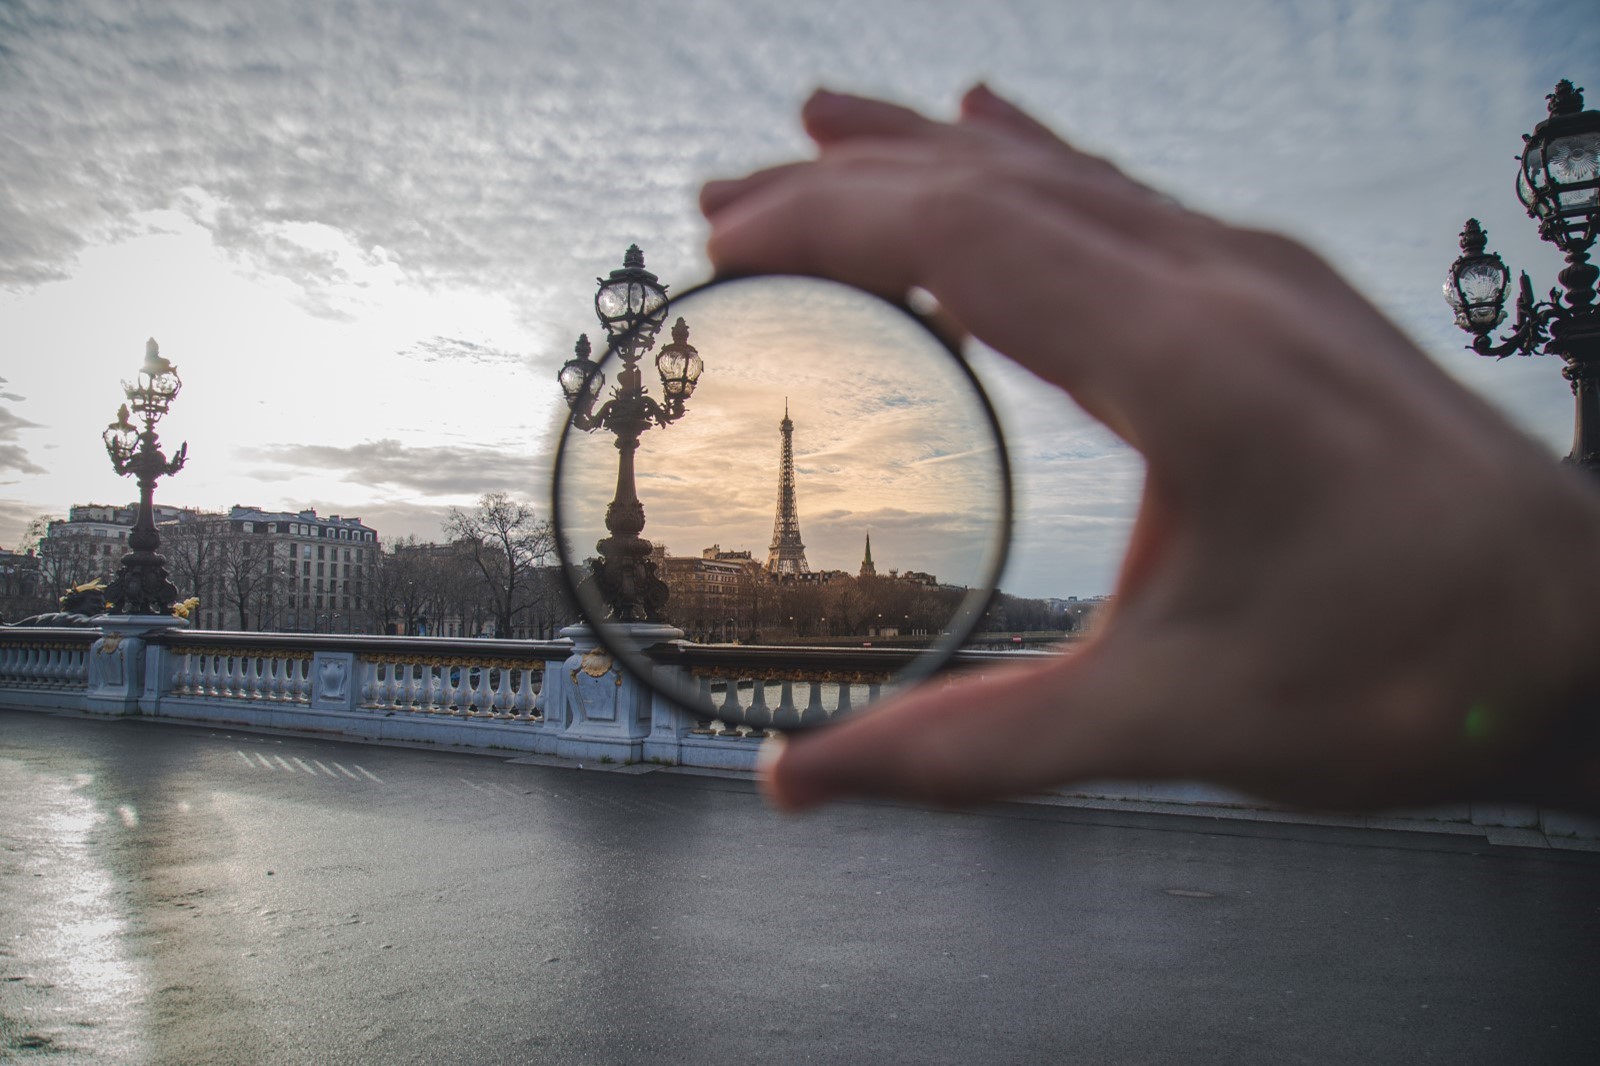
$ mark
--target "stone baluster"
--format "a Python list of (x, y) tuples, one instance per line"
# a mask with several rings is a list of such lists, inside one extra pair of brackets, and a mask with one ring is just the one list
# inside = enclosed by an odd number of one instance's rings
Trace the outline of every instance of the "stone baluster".
[(257, 699), (261, 690), (259, 673), (261, 656), (256, 653), (246, 653), (240, 656), (239, 668), (240, 676), (240, 697), (247, 699)]
[(446, 666), (441, 668), (441, 682), (443, 687), (441, 702), (453, 715), (462, 715), (468, 713), (468, 708), (463, 698), (470, 673), (469, 668), (458, 666)]
[(717, 734), (722, 737), (729, 738), (738, 736), (736, 727), (743, 717), (743, 711), (738, 698), (738, 679), (731, 676), (725, 679), (724, 696), (723, 702), (716, 708), (718, 721), (725, 727)]
[(291, 665), (291, 695), (293, 700), (298, 703), (309, 703), (311, 698), (312, 686), (310, 671), (312, 661), (311, 656), (303, 658), (296, 658), (289, 661)]
[[(713, 702), (713, 678), (708, 674), (698, 675), (699, 694), (698, 706), (711, 706)], [(695, 735), (711, 735), (715, 732), (712, 727), (714, 720), (697, 714), (694, 726), (688, 731)]]
[(852, 685), (847, 681), (841, 681), (838, 686), (838, 699), (835, 714), (844, 714), (853, 710), (852, 697)]
[(226, 656), (219, 654), (212, 654), (208, 657), (208, 683), (206, 695), (208, 699), (222, 699), (226, 694)]
[(412, 679), (410, 666), (402, 661), (390, 664), (390, 669), (394, 684), (394, 710), (401, 712), (408, 712), (412, 711), (411, 692)]
[(395, 662), (391, 661), (384, 664), (384, 675), (381, 690), (380, 708), (389, 711), (397, 711), (401, 709), (400, 702), (402, 692), (398, 670), (398, 666)]
[(412, 668), (416, 677), (416, 709), (424, 714), (445, 714), (451, 709), (442, 705), (442, 700), (445, 695), (445, 680), (442, 676), (443, 671), (436, 675), (433, 667), (426, 663), (414, 663)]
[(785, 678), (781, 683), (779, 703), (772, 716), (771, 727), (779, 729), (791, 728), (799, 724), (800, 716), (794, 700), (794, 680)]
[(515, 697), (511, 707), (511, 716), (518, 720), (526, 721), (531, 719), (536, 695), (534, 691), (535, 677), (540, 671), (525, 666), (515, 668), (517, 681)]
[(809, 726), (820, 724), (826, 721), (828, 714), (822, 699), (824, 683), (816, 678), (807, 682), (809, 691), (807, 704), (800, 716), (801, 724)]
[(221, 669), (221, 697), (225, 699), (232, 699), (237, 697), (240, 688), (239, 663), (239, 657), (233, 654), (227, 654), (219, 657), (219, 665)]
[(359, 676), (358, 705), (363, 708), (371, 708), (379, 706), (380, 692), (379, 672), (382, 665), (365, 659), (358, 658), (356, 667)]
[(511, 688), (512, 671), (502, 667), (492, 671), (496, 676), (497, 682), (494, 689), (494, 697), (492, 707), (492, 716), (497, 719), (509, 718), (512, 714), (510, 710), (513, 700)]
[(762, 736), (772, 721), (772, 713), (768, 706), (766, 698), (766, 681), (758, 677), (752, 681), (752, 698), (750, 707), (745, 711), (744, 722), (750, 736)]
[(518, 668), (517, 699), (512, 706), (512, 713), (519, 722), (529, 722), (539, 716), (539, 693), (544, 687), (544, 669), (540, 666), (523, 666)]
[(428, 708), (426, 694), (426, 682), (422, 669), (417, 663), (408, 661), (402, 664), (401, 668), (404, 672), (404, 709), (414, 713), (424, 713)]
[(181, 650), (175, 655), (177, 666), (174, 678), (174, 695), (187, 697), (195, 694), (197, 685), (197, 657), (191, 650)]

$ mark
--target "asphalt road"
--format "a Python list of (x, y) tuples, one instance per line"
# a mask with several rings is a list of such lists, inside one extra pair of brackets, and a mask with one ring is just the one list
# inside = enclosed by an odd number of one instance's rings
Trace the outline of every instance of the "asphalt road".
[(251, 1063), (1142, 1063), (1600, 1063), (1600, 855), (1492, 847), (1482, 839), (1010, 805), (957, 814), (886, 804), (849, 804), (803, 819), (771, 814), (746, 781), (673, 772), (583, 772), (487, 757), (129, 721), (108, 722), (0, 710), (0, 1059), (48, 1062)]

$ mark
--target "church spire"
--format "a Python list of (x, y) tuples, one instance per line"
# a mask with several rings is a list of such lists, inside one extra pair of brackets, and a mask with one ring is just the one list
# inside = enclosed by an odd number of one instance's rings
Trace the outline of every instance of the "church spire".
[(866, 533), (865, 552), (858, 577), (876, 577), (876, 571), (871, 552), (870, 530)]

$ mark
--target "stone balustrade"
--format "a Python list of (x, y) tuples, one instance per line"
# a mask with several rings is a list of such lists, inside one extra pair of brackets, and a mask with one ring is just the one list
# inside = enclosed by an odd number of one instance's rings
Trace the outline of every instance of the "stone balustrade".
[[(583, 626), (557, 641), (520, 641), (192, 631), (158, 619), (103, 619), (103, 629), (0, 629), (0, 705), (197, 720), (219, 724), (337, 733), (366, 738), (499, 748), (618, 763), (643, 761), (727, 768), (750, 768), (766, 731), (808, 725), (875, 700), (916, 654), (906, 649), (705, 646), (673, 640), (653, 650), (661, 670), (682, 671), (716, 713), (699, 715), (654, 696), (619, 669)], [(968, 653), (962, 659), (969, 666), (1008, 656)]]
[(55, 628), (9, 628), (0, 628), (0, 692), (25, 693), (32, 703), (52, 709), (75, 708), (80, 704), (88, 682), (89, 656), (93, 645), (101, 636), (99, 629)]
[[(372, 740), (505, 750), (602, 763), (652, 762), (705, 768), (752, 769), (767, 730), (811, 724), (884, 695), (916, 653), (902, 648), (825, 648), (698, 645), (670, 638), (677, 632), (660, 627), (664, 639), (648, 649), (657, 669), (681, 672), (675, 683), (698, 690), (702, 714), (666, 702), (623, 673), (585, 627), (571, 627), (559, 641), (523, 641), (207, 632), (177, 628), (169, 617), (110, 618), (91, 628), (0, 628), (0, 707), (183, 719), (213, 724), (333, 734)], [(1600, 822), (1528, 805), (1473, 801), (1426, 810), (1420, 818), (1600, 838)], [(1080, 782), (1074, 795), (1217, 808), (1260, 805), (1243, 795), (1196, 782)], [(1049, 653), (962, 651), (953, 666), (964, 673)]]

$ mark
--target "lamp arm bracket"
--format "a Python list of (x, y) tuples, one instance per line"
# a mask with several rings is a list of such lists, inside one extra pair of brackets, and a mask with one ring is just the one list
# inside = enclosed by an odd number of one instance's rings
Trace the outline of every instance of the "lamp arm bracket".
[(613, 409), (614, 401), (608, 401), (597, 411), (592, 414), (576, 411), (572, 415), (572, 422), (575, 427), (585, 432), (592, 432), (605, 424)]
[(1552, 319), (1562, 317), (1556, 291), (1552, 289), (1550, 301), (1535, 301), (1530, 279), (1525, 271), (1521, 273), (1515, 320), (1512, 331), (1499, 345), (1492, 345), (1486, 333), (1474, 338), (1470, 348), (1478, 354), (1503, 359), (1513, 354), (1525, 356), (1540, 354), (1548, 336), (1548, 324)]
[(681, 416), (673, 413), (670, 409), (659, 404), (654, 398), (647, 395), (642, 398), (645, 416), (663, 428)]

